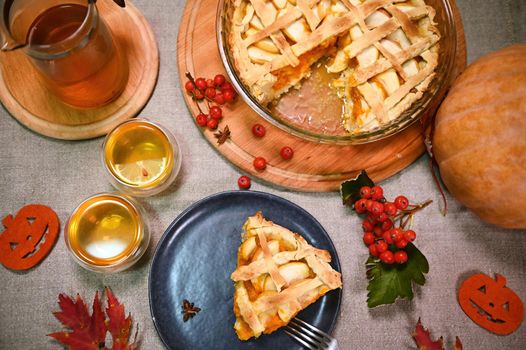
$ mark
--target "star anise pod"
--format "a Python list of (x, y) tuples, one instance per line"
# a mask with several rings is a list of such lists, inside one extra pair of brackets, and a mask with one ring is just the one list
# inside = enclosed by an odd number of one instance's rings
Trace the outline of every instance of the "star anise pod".
[(194, 303), (190, 303), (187, 299), (184, 299), (182, 304), (182, 308), (183, 320), (185, 322), (196, 315), (197, 313), (201, 311), (201, 309), (197, 307), (194, 307)]
[(229, 138), (230, 138), (231, 133), (227, 124), (223, 130), (224, 131), (219, 130), (218, 132), (213, 135), (218, 139), (217, 142), (220, 146), (222, 144)]

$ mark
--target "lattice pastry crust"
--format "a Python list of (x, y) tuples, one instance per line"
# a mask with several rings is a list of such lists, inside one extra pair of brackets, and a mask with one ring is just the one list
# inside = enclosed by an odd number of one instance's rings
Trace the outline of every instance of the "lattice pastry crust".
[(231, 278), (234, 282), (234, 310), (236, 317), (235, 329), (239, 339), (246, 340), (252, 337), (258, 337), (263, 333), (270, 333), (285, 325), (300, 311), (314, 302), (329, 291), (342, 286), (341, 274), (330, 267), (331, 256), (328, 251), (318, 249), (308, 244), (303, 237), (265, 219), (260, 211), (253, 216), (248, 218), (243, 227), (242, 242), (238, 251), (238, 262), (236, 270), (232, 273)]
[(327, 71), (340, 75), (332, 84), (344, 102), (343, 124), (349, 132), (358, 132), (379, 126), (395, 119), (421, 97), (433, 79), (438, 62), (438, 43), (440, 36), (434, 22), (435, 11), (422, 0), (226, 0), (232, 12), (229, 31), (229, 43), (238, 75), (259, 102), (266, 105), (276, 100), (292, 87), (298, 87), (302, 79), (308, 76), (312, 65), (326, 58)]

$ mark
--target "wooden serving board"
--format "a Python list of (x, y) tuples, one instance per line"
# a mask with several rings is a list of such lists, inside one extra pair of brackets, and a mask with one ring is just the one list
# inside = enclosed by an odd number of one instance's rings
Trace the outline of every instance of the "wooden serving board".
[(47, 89), (39, 74), (21, 49), (9, 52), (0, 52), (0, 100), (13, 117), (21, 123), (36, 132), (53, 138), (75, 140), (93, 138), (105, 134), (124, 120), (136, 116), (145, 105), (153, 92), (157, 79), (159, 67), (159, 55), (155, 37), (146, 19), (130, 1), (126, 1), (126, 8), (122, 8), (115, 4), (113, 0), (101, 0), (96, 3), (100, 14), (107, 24), (120, 50), (125, 53), (129, 68), (129, 78), (124, 91), (115, 101), (103, 107), (91, 109), (77, 109), (63, 103)]
[[(231, 132), (231, 139), (221, 145), (217, 144), (214, 132), (202, 128), (204, 137), (227, 159), (245, 172), (261, 179), (280, 186), (296, 190), (317, 192), (338, 190), (341, 182), (357, 175), (362, 169), (366, 169), (374, 181), (378, 182), (397, 173), (415, 161), (425, 150), (422, 134), (423, 130), (421, 123), (415, 123), (404, 131), (384, 140), (362, 145), (335, 145), (307, 141), (292, 135), (267, 122), (239, 98), (237, 102), (222, 109), (224, 117), (219, 126), (220, 130), (227, 124)], [(187, 2), (178, 36), (178, 66), (182, 87), (186, 81), (185, 72), (190, 72), (195, 76), (212, 77), (219, 73), (226, 74), (219, 55), (216, 37), (216, 26), (217, 0), (192, 0)], [(456, 76), (466, 67), (466, 53), (463, 27), (459, 12), (454, 0), (450, 0), (454, 10), (457, 29), (457, 49)], [(267, 131), (265, 137), (258, 139), (252, 135), (251, 128), (256, 122), (264, 125)], [(259, 172), (253, 168), (253, 159), (258, 156), (265, 157), (268, 164), (266, 170)], [(283, 160), (279, 154), (281, 147), (286, 145), (292, 147), (295, 156), (290, 160)], [(185, 93), (185, 99), (190, 110), (195, 117), (199, 112), (191, 96)]]

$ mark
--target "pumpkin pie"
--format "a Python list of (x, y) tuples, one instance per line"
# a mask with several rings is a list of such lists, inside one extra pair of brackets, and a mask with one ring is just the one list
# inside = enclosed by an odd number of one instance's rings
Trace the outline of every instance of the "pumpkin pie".
[(342, 288), (341, 274), (330, 267), (331, 257), (329, 251), (318, 249), (312, 246), (300, 235), (267, 220), (259, 212), (247, 219), (243, 227), (242, 242), (238, 251), (237, 269), (230, 275), (234, 285), (234, 311), (236, 318), (234, 328), (240, 340), (246, 340), (252, 337), (258, 337), (263, 333), (268, 334), (284, 326), (300, 311), (317, 300), (332, 289)]
[(303, 79), (310, 75), (312, 66), (316, 63), (323, 63), (328, 71), (337, 75), (331, 85), (343, 101), (342, 124), (349, 133), (357, 133), (373, 129), (397, 118), (415, 102), (421, 98), (435, 76), (434, 72), (438, 64), (438, 42), (441, 36), (434, 22), (435, 11), (422, 0), (226, 0), (228, 40), (237, 74), (254, 98), (263, 105), (269, 105), (277, 101), (281, 95), (295, 87), (299, 87)]

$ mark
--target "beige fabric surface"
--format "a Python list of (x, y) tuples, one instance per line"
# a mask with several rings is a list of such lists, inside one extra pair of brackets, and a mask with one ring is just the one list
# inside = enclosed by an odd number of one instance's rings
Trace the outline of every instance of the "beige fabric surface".
[[(450, 213), (445, 217), (440, 216), (438, 205), (440, 198), (427, 166), (427, 159), (423, 156), (411, 166), (382, 184), (389, 195), (405, 194), (408, 198), (420, 201), (430, 198), (436, 201), (425, 212), (416, 216), (417, 245), (427, 255), (431, 268), (426, 286), (417, 290), (414, 300), (369, 310), (366, 305), (366, 283), (364, 263), (368, 253), (361, 241), (359, 218), (342, 205), (337, 193), (297, 193), (254, 181), (252, 189), (274, 193), (298, 204), (317, 218), (329, 233), (337, 249), (342, 264), (344, 287), (342, 308), (334, 334), (343, 349), (415, 349), (410, 334), (419, 317), (435, 336), (443, 335), (448, 342), (460, 335), (466, 349), (526, 349), (526, 323), (510, 336), (496, 336), (478, 327), (465, 316), (456, 300), (456, 289), (463, 278), (476, 270), (489, 274), (502, 273), (507, 279), (507, 284), (526, 302), (526, 231), (509, 231), (484, 224), (449, 196)], [(176, 38), (185, 0), (134, 0), (150, 22), (157, 37), (161, 56), (160, 76), (154, 95), (140, 115), (158, 121), (170, 129), (178, 138), (183, 154), (182, 172), (175, 187), (164, 194), (143, 200), (151, 221), (152, 241), (146, 256), (132, 270), (112, 275), (100, 275), (83, 270), (69, 256), (61, 233), (57, 244), (45, 261), (35, 269), (22, 273), (15, 273), (0, 266), (0, 350), (57, 349), (61, 346), (45, 335), (62, 328), (51, 312), (56, 311), (58, 294), (64, 292), (73, 295), (78, 293), (91, 303), (95, 290), (110, 286), (139, 324), (143, 349), (163, 349), (150, 317), (147, 289), (148, 272), (154, 248), (166, 228), (187, 206), (208, 195), (221, 191), (235, 189), (240, 171), (214, 151), (196, 128), (183, 101), (176, 65)], [(102, 139), (78, 142), (59, 141), (40, 136), (21, 126), (4, 109), (0, 109), (0, 217), (15, 212), (27, 203), (40, 203), (52, 206), (63, 224), (74, 207), (82, 200), (95, 193), (113, 190), (105, 179), (100, 157)], [(470, 62), (484, 54), (512, 43), (526, 41), (526, 3), (522, 0), (457, 0), (464, 20)]]

